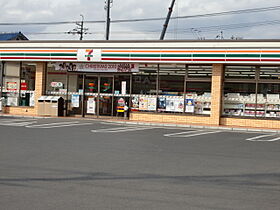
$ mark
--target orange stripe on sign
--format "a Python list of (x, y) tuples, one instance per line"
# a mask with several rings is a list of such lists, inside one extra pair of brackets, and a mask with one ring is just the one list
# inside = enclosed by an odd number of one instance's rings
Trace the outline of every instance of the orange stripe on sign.
[(229, 50), (225, 52), (236, 53), (261, 53), (261, 51), (259, 50), (243, 50), (245, 51), (237, 50)]
[(267, 53), (280, 53), (280, 51), (274, 50), (262, 50), (262, 52)]

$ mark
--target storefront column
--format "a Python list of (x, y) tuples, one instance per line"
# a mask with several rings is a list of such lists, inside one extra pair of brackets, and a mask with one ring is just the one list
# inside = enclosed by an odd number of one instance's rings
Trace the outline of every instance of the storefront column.
[(222, 104), (223, 84), (223, 79), (224, 75), (223, 66), (222, 64), (213, 64), (212, 72), (212, 76), (211, 95), (211, 116), (210, 114), (211, 120), (211, 124), (215, 125), (219, 125), (220, 123), (221, 116), (222, 110)]
[(45, 82), (46, 67), (46, 63), (43, 63), (39, 62), (41, 63), (36, 63), (36, 67), (35, 82), (35, 92), (34, 96), (35, 106), (35, 114), (39, 115), (38, 114), (38, 98), (43, 95), (45, 94), (45, 86), (46, 80)]

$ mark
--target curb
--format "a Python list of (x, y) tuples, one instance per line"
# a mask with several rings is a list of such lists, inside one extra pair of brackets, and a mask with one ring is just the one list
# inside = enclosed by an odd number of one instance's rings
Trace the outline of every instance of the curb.
[[(124, 125), (126, 124), (129, 125), (137, 125), (154, 126), (167, 127), (186, 128), (205, 129), (217, 130), (232, 131), (254, 132), (260, 132), (275, 133), (279, 133), (280, 135), (280, 130), (267, 129), (247, 128), (230, 127), (216, 126), (210, 126), (183, 124), (179, 124), (151, 123), (144, 122), (128, 121), (117, 121), (119, 120), (114, 121), (103, 119), (99, 119), (100, 121), (112, 123), (116, 123)], [(21, 117), (22, 118), (41, 119), (54, 119), (58, 117), (53, 117), (33, 116), (19, 115), (1, 114), (0, 112), (0, 117), (17, 118)], [(97, 119), (84, 119), (87, 120), (99, 120)]]
[(266, 129), (248, 128), (241, 128), (231, 127), (213, 126), (207, 126), (197, 125), (193, 125), (185, 124), (187, 125), (179, 124), (172, 124), (154, 123), (137, 122), (133, 121), (132, 122), (116, 121), (107, 121), (105, 122), (124, 124), (136, 125), (155, 126), (167, 127), (186, 128), (205, 129), (217, 130), (232, 131), (254, 132), (259, 132), (276, 133), (280, 133), (280, 130)]

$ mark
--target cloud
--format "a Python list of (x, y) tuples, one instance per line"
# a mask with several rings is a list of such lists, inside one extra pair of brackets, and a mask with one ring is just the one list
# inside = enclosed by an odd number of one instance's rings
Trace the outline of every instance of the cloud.
[[(80, 14), (84, 14), (85, 20), (105, 20), (106, 14), (104, 0), (24, 0), (8, 0), (10, 1), (0, 2), (0, 18), (1, 22), (46, 22), (69, 21), (78, 21), (81, 19)], [(204, 26), (209, 26), (263, 21), (280, 19), (280, 14), (279, 10), (264, 12), (202, 18), (195, 18), (175, 20), (171, 20), (169, 26), (165, 39), (197, 39), (197, 34), (192, 33), (191, 28), (195, 29)], [(279, 4), (279, 0), (272, 0), (268, 1), (262, 0), (199, 0), (195, 1), (187, 0), (176, 0), (176, 4), (172, 16), (181, 16), (201, 14), (261, 7), (275, 6)], [(127, 1), (119, 0), (113, 0), (113, 4), (111, 10), (111, 20), (124, 19), (131, 19), (157, 17), (166, 17), (171, 0), (131, 0)], [(158, 39), (161, 32), (164, 20), (158, 21), (122, 23), (111, 23), (111, 39)], [(207, 30), (201, 30), (198, 35), (212, 40), (221, 30), (224, 30), (225, 38), (229, 38), (233, 35), (243, 36), (245, 38), (278, 38), (280, 25), (270, 25), (266, 26), (246, 28)], [(21, 31), (26, 34), (31, 39), (78, 39), (78, 35), (60, 34), (50, 34), (46, 35), (33, 33), (66, 32), (76, 27), (75, 24), (70, 25), (26, 26), (21, 25), (17, 26), (1, 26), (1, 30), (6, 31)], [(84, 24), (92, 34), (85, 35), (85, 39), (104, 39), (105, 23), (100, 24)]]

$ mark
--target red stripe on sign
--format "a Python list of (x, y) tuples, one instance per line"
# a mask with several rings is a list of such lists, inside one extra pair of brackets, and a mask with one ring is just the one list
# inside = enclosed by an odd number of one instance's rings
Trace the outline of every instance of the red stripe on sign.
[(259, 62), (262, 60), (258, 59), (226, 59), (226, 61), (242, 61), (240, 62), (249, 61), (255, 61)]
[(159, 61), (162, 59), (156, 59), (142, 58), (144, 59), (138, 58), (102, 58), (102, 60), (119, 60), (134, 61)]
[(225, 61), (225, 59), (195, 59), (194, 57), (193, 61)]
[(280, 59), (261, 59), (261, 61), (273, 61), (280, 62)]
[(191, 61), (194, 59), (160, 59), (163, 61)]

